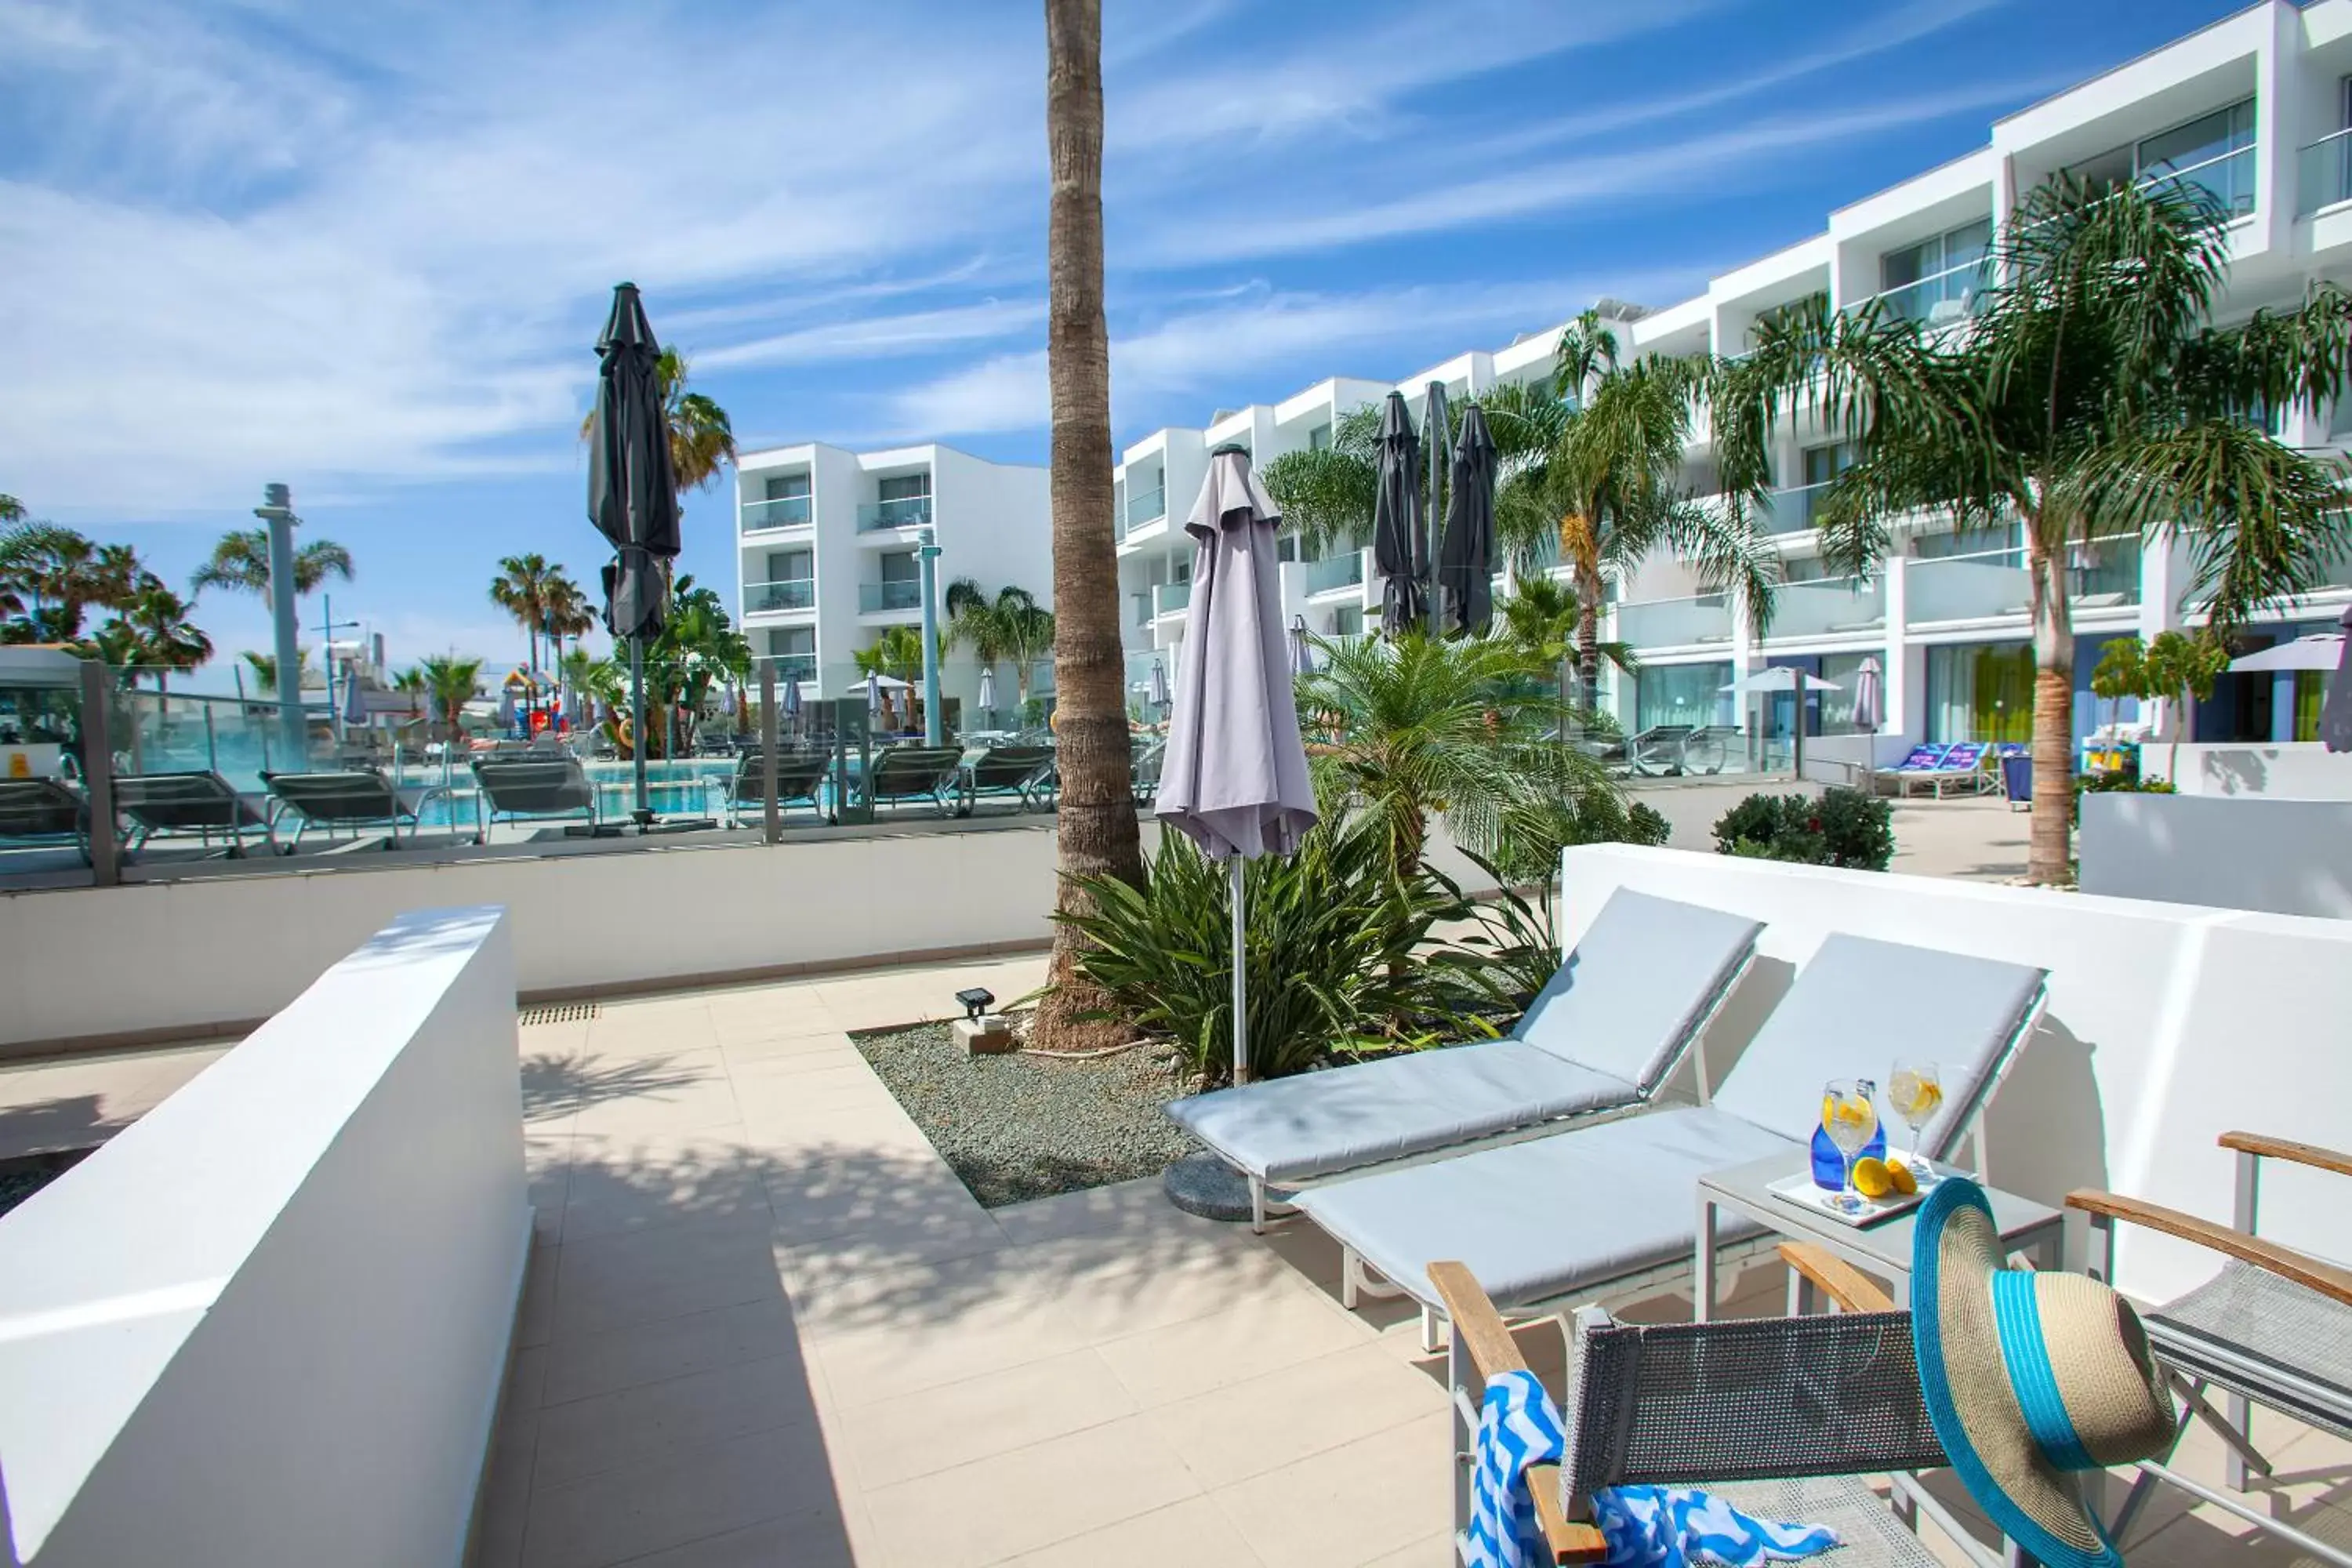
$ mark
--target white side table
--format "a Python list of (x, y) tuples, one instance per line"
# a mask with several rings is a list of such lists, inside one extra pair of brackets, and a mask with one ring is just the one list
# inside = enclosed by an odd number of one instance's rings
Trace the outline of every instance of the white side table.
[[(1864, 1227), (1848, 1226), (1825, 1215), (1770, 1194), (1769, 1184), (1790, 1174), (1794, 1163), (1789, 1155), (1778, 1155), (1710, 1173), (1699, 1179), (1693, 1301), (1696, 1321), (1709, 1319), (1717, 1290), (1716, 1235), (1717, 1210), (1728, 1210), (1781, 1236), (1814, 1244), (1862, 1271), (1886, 1281), (1898, 1306), (1907, 1300), (1916, 1208)], [(1996, 1226), (2009, 1253), (2030, 1252), (2037, 1268), (2058, 1270), (2065, 1268), (2063, 1212), (1989, 1186), (1985, 1189)], [(1792, 1312), (1809, 1308), (1810, 1287), (1791, 1274)], [(1937, 1163), (1938, 1173), (1967, 1175), (1968, 1172)]]

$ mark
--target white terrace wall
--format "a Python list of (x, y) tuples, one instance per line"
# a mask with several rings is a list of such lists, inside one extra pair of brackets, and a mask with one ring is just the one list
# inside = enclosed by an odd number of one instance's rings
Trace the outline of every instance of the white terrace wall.
[[(593, 990), (621, 991), (707, 977), (846, 967), (900, 956), (1033, 949), (1048, 942), (1055, 894), (1055, 833), (1044, 826), (950, 832), (816, 835), (779, 845), (635, 846), (608, 853), (506, 856), (438, 863), (360, 852), (326, 869), (206, 876), (118, 887), (0, 895), (0, 1048), (132, 1036), (231, 1032), (285, 1005), (306, 980), (404, 910), (459, 904), (499, 904), (509, 910), (518, 985), (524, 995)], [(1485, 890), (1485, 878), (1444, 842), (1432, 861), (1472, 891)], [(1143, 845), (1150, 854), (1158, 829), (1147, 823)]]
[(10, 1568), (311, 1568), (318, 1563), (452, 1568), (461, 1560), (529, 1250), (530, 1218), (522, 1161), (511, 945), (499, 910), (427, 910), (398, 920), (331, 968), (251, 1037), (0, 1223), (0, 1563)]
[(2309, 800), (2352, 801), (2352, 755), (2330, 753), (2318, 742), (2268, 744), (2230, 743), (2182, 743), (2178, 749), (2178, 766), (2173, 765), (2174, 748), (2167, 743), (2144, 743), (2139, 749), (2143, 776), (2170, 780), (2182, 795), (2259, 796)]
[(2084, 795), (2079, 837), (2080, 885), (2085, 892), (2299, 915), (2352, 918), (2352, 801), (2242, 796), (2108, 793)]
[[(1620, 846), (1572, 848), (1564, 856), (1564, 940), (1572, 942), (1618, 886), (1743, 913), (1766, 922), (1758, 964), (1709, 1040), (1709, 1065), (1718, 1080), (1765, 1012), (1831, 931), (2037, 964), (2050, 971), (2047, 1018), (2004, 1082), (1987, 1118), (1989, 1176), (2000, 1184), (2053, 1204), (2075, 1186), (2106, 1187), (2227, 1224), (2231, 1216), (2233, 1157), (2214, 1142), (2225, 1130), (2254, 1130), (2338, 1148), (2352, 1146), (2352, 923), (1878, 873), (1844, 871)], [(2283, 1168), (2264, 1174), (2262, 1231), (2332, 1258), (2352, 1258), (2352, 1209), (2345, 1179)], [(2143, 1298), (2164, 1299), (2212, 1273), (2217, 1260), (2187, 1245), (2126, 1231), (2118, 1248), (2118, 1283)], [(1932, 1011), (1937, 999), (1918, 995), (1885, 1016), (1885, 1060), (1880, 1076), (1904, 1050), (1906, 1013)], [(1819, 1085), (1789, 1086), (1810, 1102)]]

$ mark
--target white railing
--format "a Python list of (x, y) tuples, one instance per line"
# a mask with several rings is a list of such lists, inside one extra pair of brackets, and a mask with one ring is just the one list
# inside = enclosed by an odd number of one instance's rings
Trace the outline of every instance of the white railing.
[(2352, 128), (2345, 129), (2297, 150), (2297, 217), (2306, 217), (2322, 209), (2352, 200)]

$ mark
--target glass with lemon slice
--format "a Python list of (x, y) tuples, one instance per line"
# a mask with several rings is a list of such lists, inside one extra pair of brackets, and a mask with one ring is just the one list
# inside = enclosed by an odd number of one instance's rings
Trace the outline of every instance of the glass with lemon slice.
[(1855, 1188), (1855, 1156), (1868, 1146), (1879, 1125), (1875, 1103), (1876, 1087), (1870, 1079), (1832, 1079), (1823, 1089), (1821, 1121), (1823, 1131), (1843, 1157), (1844, 1171), (1843, 1187), (1832, 1201), (1846, 1213), (1858, 1213), (1864, 1205)]
[(1940, 1110), (1944, 1096), (1937, 1066), (1930, 1062), (1896, 1061), (1888, 1084), (1887, 1096), (1889, 1106), (1911, 1130), (1913, 1148), (1906, 1163), (1921, 1183), (1934, 1180), (1933, 1168), (1918, 1151), (1922, 1130)]

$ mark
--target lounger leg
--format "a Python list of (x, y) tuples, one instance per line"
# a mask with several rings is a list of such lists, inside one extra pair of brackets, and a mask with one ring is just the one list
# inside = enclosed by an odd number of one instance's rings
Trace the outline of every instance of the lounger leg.
[(1435, 1309), (1425, 1304), (1421, 1307), (1421, 1347), (1425, 1353), (1433, 1354), (1446, 1347), (1446, 1340), (1441, 1337), (1440, 1316)]
[(1264, 1235), (1266, 1221), (1265, 1186), (1263, 1178), (1254, 1175), (1248, 1178), (1252, 1209), (1252, 1227), (1254, 1234)]
[(1341, 1296), (1343, 1308), (1351, 1311), (1358, 1308), (1360, 1260), (1353, 1248), (1343, 1246)]
[(1473, 1471), (1476, 1461), (1476, 1427), (1473, 1387), (1475, 1375), (1465, 1346), (1460, 1336), (1454, 1336), (1447, 1352), (1447, 1375), (1452, 1417), (1452, 1489), (1454, 1531), (1457, 1537), (1468, 1529), (1471, 1516)]

